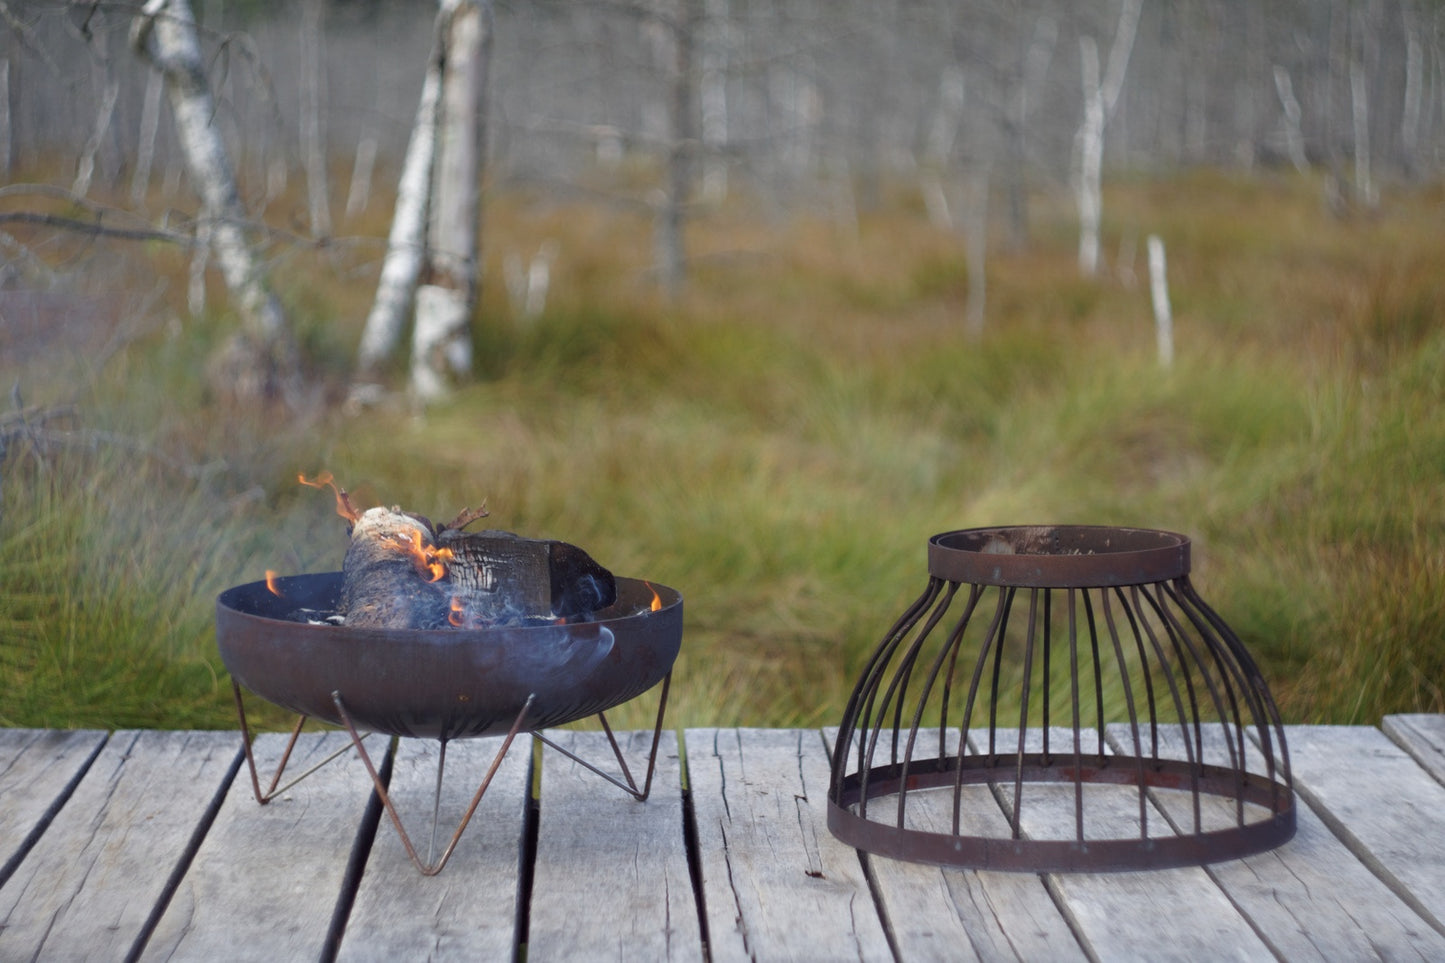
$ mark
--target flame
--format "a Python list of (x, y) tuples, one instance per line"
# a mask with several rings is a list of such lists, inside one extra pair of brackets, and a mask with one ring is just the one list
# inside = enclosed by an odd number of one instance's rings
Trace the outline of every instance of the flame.
[(459, 628), (464, 626), (466, 622), (465, 607), (462, 599), (458, 596), (452, 596), (450, 603), (450, 607), (448, 617), (448, 622), (451, 626)]
[(265, 580), (267, 588), (270, 592), (278, 597), (284, 597), (276, 583), (278, 575), (276, 571), (268, 569), (265, 574)]
[(333, 475), (328, 471), (322, 471), (313, 479), (307, 479), (304, 474), (298, 474), (298, 483), (318, 489), (330, 487), (336, 495), (336, 513), (354, 524), (359, 518), (361, 513), (352, 504), (347, 491), (336, 486)]
[(409, 537), (399, 534), (395, 536), (395, 543), (400, 550), (410, 555), (420, 575), (430, 582), (437, 582), (447, 574), (447, 562), (453, 559), (454, 553), (449, 548), (439, 548), (427, 542), (419, 529), (412, 529)]
[(649, 582), (644, 581), (644, 583), (653, 596), (650, 605), (650, 610), (654, 612), (659, 611), (662, 607), (662, 603), (659, 595)]

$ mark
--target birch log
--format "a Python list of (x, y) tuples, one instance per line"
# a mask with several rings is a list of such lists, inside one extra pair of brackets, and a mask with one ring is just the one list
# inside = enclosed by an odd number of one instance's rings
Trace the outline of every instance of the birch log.
[(446, 19), (446, 52), (441, 91), (441, 121), (437, 126), (437, 154), (427, 236), (428, 282), (417, 289), (410, 386), (413, 396), (424, 403), (446, 394), (452, 379), (470, 374), (472, 363), (470, 320), (476, 301), (480, 202), (479, 184), (484, 144), (484, 112), (492, 28), (490, 3), (473, 0), (443, 0), (443, 15)]
[(165, 77), (177, 134), (192, 182), (202, 198), (203, 215), (212, 218), (211, 241), (225, 282), (237, 302), (247, 335), (269, 358), (279, 374), (290, 374), (295, 368), (294, 349), (285, 317), (249, 247), (243, 227), (244, 212), (219, 129), (213, 124), (216, 108), (205, 73), (193, 15), (186, 0), (147, 0), (131, 34), (135, 50)]
[(396, 206), (375, 298), (364, 328), (358, 355), (358, 368), (364, 378), (373, 374), (378, 366), (391, 356), (399, 342), (425, 258), (427, 220), (441, 91), (444, 54), (443, 26), (447, 16), (445, 10), (438, 16), (438, 27), (424, 80), (417, 113), (398, 185)]

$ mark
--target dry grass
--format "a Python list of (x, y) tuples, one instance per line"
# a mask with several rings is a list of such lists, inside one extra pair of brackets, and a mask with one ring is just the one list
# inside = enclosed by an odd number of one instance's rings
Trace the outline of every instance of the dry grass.
[[(171, 279), (165, 299), (102, 364), (52, 353), (19, 371), (0, 354), (0, 373), (39, 403), (79, 400), (84, 424), (118, 432), (203, 471), (192, 477), (109, 447), (59, 466), (14, 449), (3, 467), (0, 616), (7, 638), (0, 723), (12, 725), (233, 725), (228, 690), (208, 629), (213, 594), (268, 567), (299, 571), (337, 566), (345, 539), (326, 498), (294, 484), (295, 473), (326, 467), (364, 496), (441, 516), (486, 497), (497, 527), (577, 542), (619, 573), (671, 583), (686, 595), (687, 623), (671, 715), (676, 724), (826, 724), (836, 719), (862, 658), (926, 581), (924, 543), (935, 532), (987, 523), (1090, 522), (1166, 527), (1193, 535), (1199, 587), (1259, 657), (1290, 721), (1373, 721), (1387, 711), (1445, 709), (1445, 614), (1442, 610), (1445, 318), (1440, 192), (1402, 194), (1375, 217), (1332, 218), (1310, 181), (1200, 175), (1113, 185), (1105, 205), (1110, 274), (1092, 281), (1077, 277), (1067, 210), (1040, 204), (1032, 251), (998, 254), (989, 265), (989, 322), (982, 339), (967, 338), (961, 316), (970, 283), (959, 240), (929, 227), (910, 202), (863, 214), (856, 225), (803, 217), (775, 223), (742, 206), (706, 213), (691, 226), (691, 287), (675, 305), (657, 299), (649, 277), (650, 223), (633, 211), (500, 190), (491, 194), (476, 381), (422, 416), (398, 402), (355, 415), (331, 405), (304, 416), (231, 409), (196, 374), (229, 325), (223, 313), (199, 322), (172, 320), (185, 264), (173, 252), (106, 253), (129, 266), (97, 275), (131, 304), (156, 275)], [(340, 387), (374, 281), (376, 247), (359, 243), (319, 252), (276, 247), (278, 280), (319, 381)], [(1177, 364), (1167, 373), (1156, 365), (1142, 258), (1146, 233), (1166, 239), (1176, 320)], [(500, 268), (507, 253), (530, 255), (546, 240), (560, 243), (547, 310), (532, 321), (516, 317), (506, 297)], [(650, 705), (623, 712), (623, 725), (644, 725)]]

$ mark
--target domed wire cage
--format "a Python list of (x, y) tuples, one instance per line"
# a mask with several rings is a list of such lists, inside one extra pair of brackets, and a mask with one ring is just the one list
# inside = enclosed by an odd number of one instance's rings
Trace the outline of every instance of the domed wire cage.
[(1032, 526), (958, 530), (929, 539), (929, 585), (895, 623), (867, 663), (847, 705), (834, 747), (828, 809), (830, 829), (842, 840), (870, 853), (938, 865), (1039, 872), (1114, 871), (1201, 864), (1248, 855), (1285, 843), (1295, 832), (1294, 794), (1283, 727), (1267, 685), (1239, 638), (1199, 596), (1190, 581), (1190, 541), (1170, 531), (1093, 526)]

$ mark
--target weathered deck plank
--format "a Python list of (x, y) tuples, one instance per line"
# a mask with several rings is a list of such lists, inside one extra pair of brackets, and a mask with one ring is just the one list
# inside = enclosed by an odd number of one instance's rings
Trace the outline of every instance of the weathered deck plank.
[(141, 935), (174, 870), (185, 857), (200, 820), (233, 771), (240, 746), (233, 733), (131, 731), (112, 735), (70, 798), (0, 892), (0, 959), (123, 959)]
[(884, 960), (893, 958), (856, 851), (834, 838), (825, 825), (829, 764), (819, 731), (697, 729), (684, 732), (712, 960), (843, 959)]
[(0, 885), (13, 869), (21, 849), (46, 819), (52, 816), (64, 799), (66, 791), (83, 771), (109, 735), (102, 731), (14, 729), (0, 731)]
[(1300, 726), (1287, 729), (1290, 760), (1298, 790), (1353, 852), (1436, 930), (1445, 934), (1445, 833), (1437, 831), (1441, 813), (1445, 813), (1445, 788), (1381, 731), (1372, 727)]
[[(1293, 961), (1327, 961), (1345, 959), (1445, 959), (1445, 937), (1435, 931), (1350, 852), (1303, 799), (1297, 798), (1297, 833), (1285, 846), (1251, 856), (1211, 864), (1204, 869), (1280, 958)], [(1153, 802), (1179, 826), (1188, 826), (1192, 818), (1187, 796), (1180, 792), (1155, 792)], [(1201, 801), (1205, 825), (1230, 825), (1237, 817), (1233, 803), (1207, 794)], [(1160, 732), (1164, 754), (1177, 759), (1185, 756), (1177, 730)], [(1116, 749), (1120, 746), (1124, 729), (1110, 726), (1110, 736)], [(1263, 771), (1263, 761), (1250, 745), (1252, 771)]]
[[(350, 854), (365, 809), (373, 793), (371, 780), (351, 750), (263, 807), (256, 802), (245, 771), (234, 782), (212, 826), (144, 951), (145, 960), (296, 960), (321, 958)], [(303, 733), (292, 755), (288, 772), (300, 773), (350, 741), (346, 732)], [(254, 749), (259, 768), (274, 768), (287, 738), (279, 733), (257, 736)], [(368, 742), (369, 751), (380, 756), (384, 741), (374, 747)]]
[[(675, 734), (664, 732), (649, 799), (641, 802), (549, 747), (543, 747), (538, 838), (532, 885), (527, 951), (529, 960), (577, 959), (702, 960), (702, 942), (685, 847), (678, 747)], [(556, 743), (610, 773), (617, 770), (605, 733), (556, 731), (547, 733)], [(652, 732), (618, 733), (620, 745), (635, 778), (642, 780)]]
[[(342, 940), (339, 956), (342, 961), (447, 960), (509, 960), (515, 950), (519, 869), (523, 823), (529, 792), (531, 738), (523, 734), (513, 742), (445, 869), (437, 876), (424, 877), (412, 863), (388, 817), (382, 819)], [(428, 862), (439, 745), (435, 740), (405, 739), (398, 748), (388, 791), (418, 854)], [(454, 740), (448, 743), (436, 851), (438, 857), (450, 839), (504, 740), (496, 738)]]
[(1418, 714), (1386, 716), (1382, 722), (1381, 729), (1404, 749), (1438, 781), (1445, 783), (1445, 716)]

